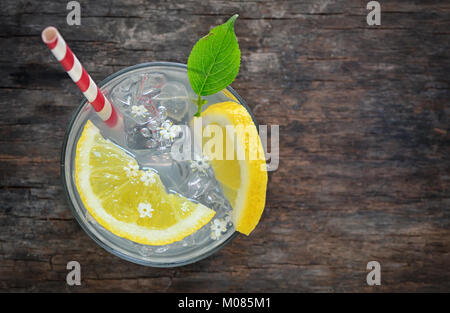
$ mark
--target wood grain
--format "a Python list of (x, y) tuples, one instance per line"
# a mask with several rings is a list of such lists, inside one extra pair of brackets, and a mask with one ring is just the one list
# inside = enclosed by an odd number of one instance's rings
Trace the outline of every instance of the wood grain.
[[(300, 1), (146, 1), (142, 0), (80, 1), (82, 8), (81, 26), (67, 26), (65, 1), (23, 1), (3, 0), (0, 10), (0, 285), (0, 291), (56, 291), (79, 292), (97, 291), (246, 292), (323, 292), (450, 291), (450, 182), (449, 139), (450, 5), (444, 1), (390, 1), (382, 4), (381, 26), (367, 26), (365, 1), (310, 0)], [(186, 63), (190, 49), (199, 37), (234, 13), (239, 13), (236, 29), (242, 53), (242, 68), (233, 86), (247, 101), (260, 124), (280, 124), (280, 168), (270, 175), (266, 210), (258, 227), (250, 237), (240, 236), (218, 253), (198, 263), (175, 269), (147, 268), (129, 263), (109, 254), (88, 238), (75, 221), (64, 198), (59, 173), (60, 152), (65, 129), (75, 108), (82, 98), (80, 93), (40, 41), (40, 33), (46, 25), (56, 25), (93, 78), (98, 81), (118, 70), (138, 63), (161, 60)], [(66, 265), (69, 260), (80, 260), (82, 268), (82, 287), (68, 287), (65, 282)], [(380, 261), (382, 271), (382, 286), (366, 286), (366, 263), (372, 260)]]

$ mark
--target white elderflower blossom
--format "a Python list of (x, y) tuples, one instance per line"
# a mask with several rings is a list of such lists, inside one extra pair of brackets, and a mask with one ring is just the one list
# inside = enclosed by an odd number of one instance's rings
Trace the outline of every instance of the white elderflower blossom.
[(152, 204), (146, 203), (139, 203), (138, 207), (138, 211), (140, 215), (141, 218), (145, 218), (146, 217), (151, 218), (152, 216), (152, 212), (154, 211), (151, 205)]
[(206, 173), (206, 172), (209, 168), (208, 160), (206, 156), (202, 156), (202, 157), (196, 160), (191, 160), (190, 163), (190, 167), (194, 172), (197, 171), (201, 172), (202, 173)]
[(172, 140), (177, 137), (180, 133), (181, 131), (181, 127), (178, 125), (171, 125), (173, 124), (169, 121), (165, 121), (161, 126), (159, 129), (161, 138), (165, 140)]
[(137, 177), (139, 174), (139, 165), (136, 163), (131, 161), (129, 162), (128, 162), (127, 166), (124, 166), (123, 169), (125, 170), (127, 177)]
[(138, 117), (145, 117), (148, 112), (144, 105), (133, 105), (131, 109), (131, 112), (133, 116)]
[(149, 170), (148, 171), (144, 171), (141, 176), (140, 180), (144, 183), (145, 186), (147, 186), (156, 182), (155, 175), (155, 174), (153, 171)]
[(222, 219), (216, 218), (211, 225), (211, 237), (213, 240), (217, 240), (223, 235), (221, 234), (227, 231), (227, 223), (226, 221)]

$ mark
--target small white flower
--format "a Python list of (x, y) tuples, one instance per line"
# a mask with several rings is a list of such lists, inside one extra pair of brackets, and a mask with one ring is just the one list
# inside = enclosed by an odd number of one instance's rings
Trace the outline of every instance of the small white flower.
[(130, 161), (131, 162), (128, 162), (127, 166), (124, 166), (123, 168), (126, 172), (127, 177), (135, 177), (139, 175), (139, 165), (134, 162)]
[(150, 219), (152, 216), (152, 212), (154, 211), (151, 205), (152, 204), (146, 203), (139, 203), (138, 207), (138, 211), (140, 215), (141, 218), (149, 217)]
[(148, 112), (144, 105), (133, 105), (131, 109), (131, 112), (133, 116), (138, 117), (144, 117), (146, 116)]
[(177, 125), (171, 125), (173, 124), (169, 121), (165, 121), (161, 126), (159, 129), (161, 138), (165, 140), (172, 140), (177, 137), (180, 133), (181, 131), (181, 127)]
[(199, 159), (190, 161), (190, 167), (194, 172), (197, 171), (204, 173), (208, 170), (210, 166), (209, 166), (207, 158), (204, 156), (203, 156)]
[(222, 233), (226, 232), (227, 228), (227, 222), (224, 220), (216, 218), (211, 225), (211, 237), (213, 240), (217, 240), (221, 237)]
[(146, 186), (147, 186), (156, 182), (155, 175), (155, 174), (153, 171), (149, 170), (147, 171), (143, 171), (142, 175), (140, 179), (144, 184)]

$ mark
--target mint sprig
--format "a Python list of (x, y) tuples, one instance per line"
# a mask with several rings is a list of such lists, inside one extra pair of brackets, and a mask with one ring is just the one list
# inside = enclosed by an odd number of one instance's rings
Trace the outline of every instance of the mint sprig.
[(234, 30), (234, 23), (238, 16), (236, 13), (228, 21), (221, 25), (215, 27), (205, 36), (200, 39), (194, 46), (188, 58), (187, 71), (189, 80), (192, 88), (198, 96), (197, 102), (198, 110), (195, 116), (200, 116), (201, 108), (206, 102), (201, 96), (207, 96), (218, 92), (225, 88), (233, 82), (239, 72), (240, 62), (240, 52), (238, 42)]

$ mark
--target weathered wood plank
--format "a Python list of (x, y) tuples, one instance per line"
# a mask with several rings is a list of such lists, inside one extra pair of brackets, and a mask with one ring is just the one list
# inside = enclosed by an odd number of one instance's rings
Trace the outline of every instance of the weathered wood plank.
[[(450, 161), (449, 110), (450, 90), (448, 74), (450, 69), (450, 4), (437, 0), (422, 2), (390, 1), (382, 4), (382, 26), (370, 27), (366, 24), (366, 1), (309, 0), (305, 1), (136, 1), (124, 0), (80, 2), (82, 6), (82, 26), (66, 25), (66, 1), (6, 1), (0, 7), (0, 172), (0, 291), (172, 291), (176, 292), (281, 291), (450, 291)], [(182, 268), (164, 269), (147, 268), (129, 263), (109, 254), (89, 239), (73, 218), (63, 195), (59, 170), (60, 151), (65, 129), (76, 106), (83, 98), (40, 40), (40, 32), (47, 25), (56, 25), (94, 79), (98, 81), (122, 68), (143, 62), (162, 60), (185, 63), (192, 44), (212, 27), (236, 12), (240, 14), (236, 27), (242, 54), (242, 68), (233, 86), (247, 101), (261, 124), (280, 124), (280, 166), (270, 176), (267, 204), (261, 223), (250, 237), (239, 236), (226, 247), (206, 260)], [(65, 285), (66, 265), (69, 260), (82, 260), (82, 286), (74, 288)], [(382, 265), (382, 285), (375, 288), (365, 285), (366, 263), (377, 259)]]

